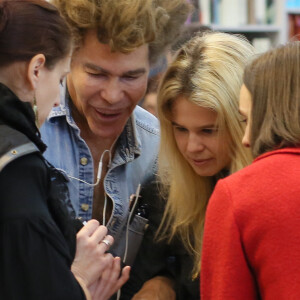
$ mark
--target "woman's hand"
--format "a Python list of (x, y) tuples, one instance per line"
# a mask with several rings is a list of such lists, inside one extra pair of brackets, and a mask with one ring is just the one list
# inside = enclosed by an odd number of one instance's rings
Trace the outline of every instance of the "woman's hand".
[(120, 276), (121, 267), (120, 266), (120, 257), (115, 257), (112, 264), (104, 270), (101, 276), (98, 281), (93, 284), (89, 289), (91, 295), (93, 300), (106, 300), (110, 298), (114, 294), (118, 291), (129, 278), (130, 268), (129, 266), (124, 267)]
[(72, 265), (71, 270), (76, 278), (81, 283), (83, 282), (86, 286), (88, 288), (99, 279), (104, 271), (108, 268), (110, 270), (114, 263), (114, 259), (112, 255), (108, 253), (105, 253), (113, 242), (113, 236), (107, 235), (107, 228), (104, 226), (99, 226), (99, 222), (96, 220), (90, 220), (77, 234), (76, 254)]

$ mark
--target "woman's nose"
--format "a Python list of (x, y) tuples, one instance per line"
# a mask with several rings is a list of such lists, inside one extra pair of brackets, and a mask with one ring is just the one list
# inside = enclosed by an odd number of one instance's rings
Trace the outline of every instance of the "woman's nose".
[(188, 141), (187, 147), (187, 151), (191, 153), (196, 152), (203, 151), (205, 147), (205, 146), (202, 139), (199, 137), (193, 134), (190, 134)]

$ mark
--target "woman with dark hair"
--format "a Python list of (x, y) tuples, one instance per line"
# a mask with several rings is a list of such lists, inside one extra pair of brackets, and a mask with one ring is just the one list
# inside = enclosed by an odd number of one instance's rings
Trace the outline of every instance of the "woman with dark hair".
[(69, 70), (72, 47), (70, 30), (54, 6), (43, 0), (6, 0), (0, 2), (0, 189), (1, 193), (0, 228), (0, 271), (0, 299), (32, 299), (36, 300), (43, 299), (108, 299), (129, 277), (129, 268), (124, 268), (120, 279), (120, 258), (114, 258), (106, 252), (114, 239), (107, 234), (107, 229), (95, 220), (91, 220), (78, 232), (76, 245), (76, 233), (72, 221), (67, 212), (64, 201), (68, 202), (68, 195), (65, 178), (46, 161), (42, 155), (46, 148), (41, 139), (38, 127), (44, 122), (52, 106), (58, 104), (59, 90), (59, 83), (63, 81)]
[(202, 299), (242, 300), (267, 299), (300, 299), (300, 196), (300, 69), (300, 42), (295, 42), (270, 51), (253, 60), (246, 68), (244, 74), (244, 84), (241, 89), (239, 107), (243, 120), (247, 125), (243, 140), (244, 146), (251, 148), (255, 160), (251, 165), (225, 179), (219, 181), (209, 202), (205, 222), (202, 258), (201, 289)]

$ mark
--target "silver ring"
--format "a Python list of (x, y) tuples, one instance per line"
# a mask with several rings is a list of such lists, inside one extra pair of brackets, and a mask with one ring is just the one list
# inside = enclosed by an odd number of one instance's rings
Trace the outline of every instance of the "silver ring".
[(111, 245), (112, 244), (108, 241), (110, 240), (104, 239), (99, 243), (103, 243), (106, 244), (109, 248)]

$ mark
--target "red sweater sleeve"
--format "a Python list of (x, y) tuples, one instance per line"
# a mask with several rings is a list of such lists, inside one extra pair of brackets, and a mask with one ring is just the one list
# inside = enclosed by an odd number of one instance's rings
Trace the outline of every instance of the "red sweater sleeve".
[(233, 212), (230, 194), (224, 185), (219, 182), (216, 187), (214, 192), (209, 202), (206, 218), (202, 253), (201, 272), (201, 300), (213, 299), (227, 300), (239, 300), (256, 299), (255, 294), (255, 285), (245, 257), (239, 231)]

